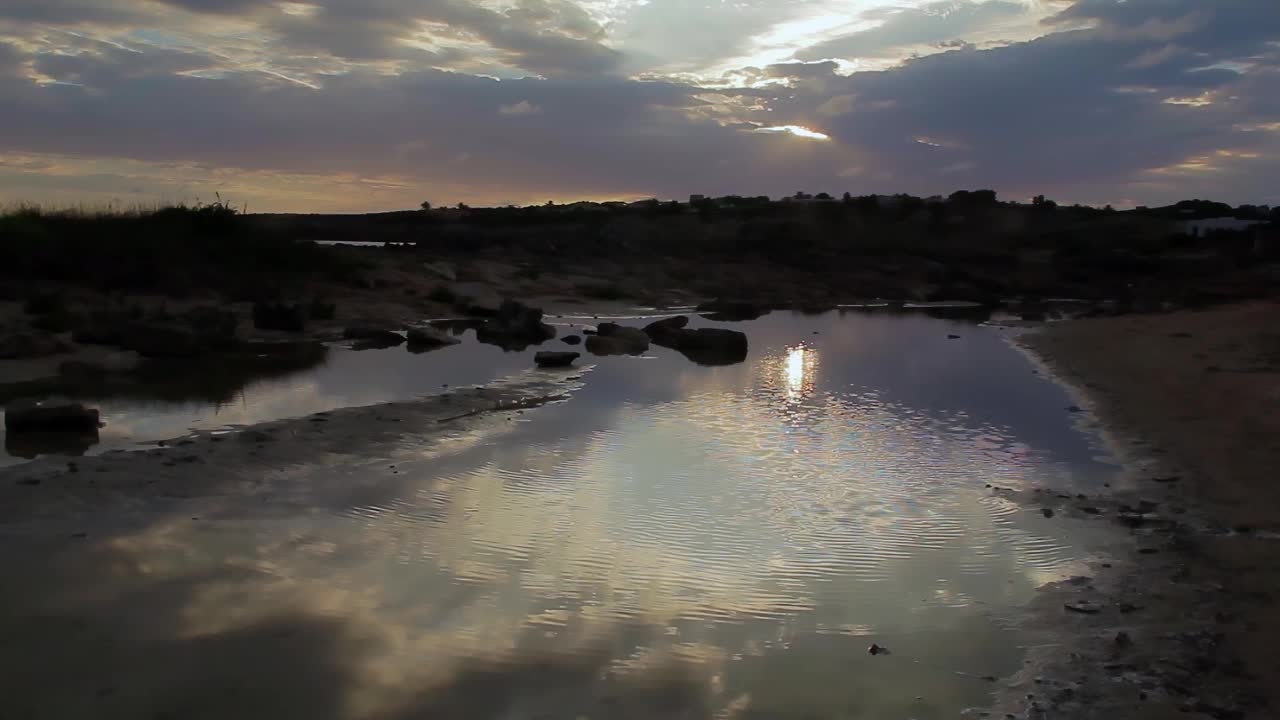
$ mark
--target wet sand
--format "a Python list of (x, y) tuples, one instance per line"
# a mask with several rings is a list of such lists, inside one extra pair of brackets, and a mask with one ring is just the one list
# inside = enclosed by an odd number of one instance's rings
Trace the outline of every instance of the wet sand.
[(1034, 613), (1045, 645), (1033, 650), (1027, 669), (1009, 684), (1001, 709), (1019, 717), (1142, 718), (1184, 717), (1269, 718), (1280, 705), (1280, 664), (1276, 664), (1275, 638), (1280, 636), (1280, 484), (1274, 480), (1280, 454), (1280, 307), (1267, 302), (1215, 309), (1066, 322), (1023, 337), (1020, 342), (1081, 394), (1081, 422), (1096, 423), (1127, 472), (1106, 497), (1082, 498), (1047, 493), (1022, 499), (1127, 527), (1131, 543), (1097, 562), (1094, 575), (1046, 589)]

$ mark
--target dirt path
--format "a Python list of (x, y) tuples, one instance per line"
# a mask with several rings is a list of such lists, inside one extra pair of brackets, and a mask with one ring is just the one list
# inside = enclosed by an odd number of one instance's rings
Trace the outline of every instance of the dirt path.
[[(1255, 303), (1219, 309), (1068, 322), (1021, 339), (1024, 344), (1082, 393), (1083, 403), (1096, 414), (1129, 472), (1128, 482), (1104, 503), (1091, 500), (1088, 512), (1131, 528), (1133, 557), (1105, 564), (1084, 588), (1063, 587), (1048, 593), (1042, 604), (1060, 618), (1046, 624), (1057, 634), (1075, 636), (1051, 650), (1059, 676), (1066, 679), (1052, 694), (1027, 705), (1027, 715), (1079, 701), (1070, 717), (1165, 717), (1176, 709), (1182, 717), (1271, 718), (1280, 707), (1280, 669), (1274, 645), (1280, 631), (1280, 483), (1280, 305)], [(1023, 678), (1018, 690), (1036, 687), (1035, 679)], [(1095, 605), (1064, 607), (1084, 599)]]

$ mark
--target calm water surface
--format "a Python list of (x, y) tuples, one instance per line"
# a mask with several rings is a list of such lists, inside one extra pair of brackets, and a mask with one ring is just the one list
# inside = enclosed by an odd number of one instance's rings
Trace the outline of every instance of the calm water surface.
[[(1078, 573), (1091, 541), (1070, 522), (993, 497), (985, 485), (1061, 487), (1087, 492), (1111, 475), (1090, 438), (1073, 428), (1064, 391), (1039, 376), (998, 330), (908, 315), (776, 313), (738, 326), (750, 335), (751, 355), (739, 366), (701, 367), (658, 347), (645, 358), (584, 358), (583, 386), (562, 402), (492, 422), (442, 443), (408, 439), (365, 457), (323, 457), (274, 470), (268, 479), (286, 489), (192, 501), (157, 500), (122, 514), (119, 527), (26, 569), (33, 618), (11, 609), (26, 629), (9, 635), (78, 643), (60, 676), (75, 687), (41, 700), (49, 716), (152, 717), (611, 718), (951, 718), (990, 699), (994, 677), (1016, 671), (1023, 654), (1016, 618), (1039, 584)], [(357, 404), (439, 391), (439, 384), (483, 381), (529, 365), (532, 352), (511, 354), (471, 343), (419, 357), (397, 350), (339, 354), (324, 368), (247, 391), (235, 423), (341, 403)], [(159, 422), (138, 409), (129, 427)], [(67, 590), (71, 573), (93, 590)], [(872, 642), (890, 649), (888, 655), (869, 655)]]

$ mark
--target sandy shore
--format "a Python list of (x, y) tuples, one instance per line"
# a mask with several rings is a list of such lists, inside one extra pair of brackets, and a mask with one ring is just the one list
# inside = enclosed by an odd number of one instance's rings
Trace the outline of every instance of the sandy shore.
[[(1037, 621), (1045, 644), (1032, 652), (1027, 671), (1013, 680), (1001, 709), (1018, 717), (1127, 718), (1200, 717), (1269, 719), (1280, 706), (1280, 670), (1273, 643), (1280, 634), (1280, 607), (1274, 600), (1280, 585), (1280, 483), (1274, 482), (1280, 456), (1280, 305), (1256, 303), (1211, 310), (1067, 322), (1021, 338), (1022, 344), (1080, 392), (1084, 418), (1095, 417), (1126, 472), (1107, 496), (1095, 498), (1052, 496), (1059, 510), (1121, 524), (1130, 532), (1131, 547), (1117, 549), (1115, 558), (1099, 562), (1094, 575), (1050, 588), (1037, 603)], [(1045, 501), (1049, 493), (1023, 501)]]

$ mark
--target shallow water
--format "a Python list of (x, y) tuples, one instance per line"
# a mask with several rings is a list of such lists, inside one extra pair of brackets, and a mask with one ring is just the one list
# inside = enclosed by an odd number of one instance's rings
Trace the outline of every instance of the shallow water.
[[(1088, 541), (1071, 522), (991, 496), (986, 484), (1089, 489), (1111, 475), (1090, 438), (1074, 429), (1065, 392), (1039, 376), (998, 330), (910, 315), (776, 313), (736, 326), (750, 335), (751, 353), (743, 364), (709, 369), (658, 347), (645, 358), (584, 358), (592, 367), (569, 400), (490, 422), (442, 443), (406, 440), (364, 457), (327, 457), (274, 470), (280, 492), (241, 497), (239, 490), (186, 504), (163, 500), (102, 521), (101, 540), (55, 551), (24, 570), (26, 591), (7, 614), (23, 629), (5, 628), (17, 647), (51, 637), (80, 648), (61, 675), (76, 687), (41, 700), (50, 716), (153, 717), (529, 717), (944, 718), (989, 700), (994, 678), (1015, 671), (1022, 657), (1017, 612), (1040, 584), (1078, 572)], [(350, 387), (356, 404), (394, 386), (418, 394), (421, 372), (402, 349), (351, 354), (351, 363), (383, 363), (375, 374), (336, 362), (291, 381), (282, 397)], [(502, 355), (471, 343), (415, 359), (458, 357), (458, 374), (528, 366), (531, 352)], [(42, 667), (24, 661), (13, 682)], [(872, 656), (872, 642), (892, 652)]]

